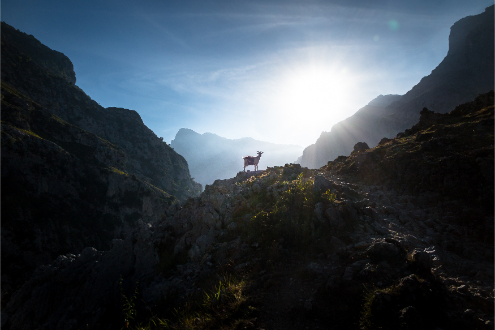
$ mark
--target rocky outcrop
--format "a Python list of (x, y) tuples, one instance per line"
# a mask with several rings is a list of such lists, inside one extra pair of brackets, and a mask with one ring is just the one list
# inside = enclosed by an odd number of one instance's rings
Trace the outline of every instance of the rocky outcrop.
[(177, 133), (175, 138), (171, 143), (172, 148), (186, 159), (191, 173), (195, 180), (205, 186), (212, 183), (218, 179), (227, 179), (235, 176), (243, 167), (242, 156), (253, 155), (259, 150), (264, 152), (263, 156), (260, 161), (260, 169), (288, 163), (293, 163), (302, 151), (302, 147), (294, 145), (286, 145), (276, 144), (255, 140), (251, 138), (231, 139), (224, 138), (212, 133), (199, 134), (189, 129), (182, 128)]
[(151, 223), (161, 220), (170, 205), (178, 202), (176, 198), (125, 171), (127, 156), (122, 149), (45, 111), (40, 110), (40, 106), (18, 95), (13, 94), (13, 90), (2, 89), (2, 192), (2, 260), (10, 265), (2, 269), (2, 299), (7, 298), (18, 285), (30, 277), (36, 267), (50, 262), (60, 254), (78, 253), (88, 245), (101, 249), (109, 249), (111, 239), (121, 237), (125, 226), (135, 227), (138, 218)]
[[(392, 138), (398, 133), (412, 126), (419, 120), (420, 110), (424, 107), (439, 113), (448, 112), (456, 106), (474, 99), (478, 94), (490, 91), (494, 85), (494, 38), (493, 21), (494, 13), (492, 5), (479, 15), (466, 17), (455, 23), (451, 28), (449, 39), (449, 50), (447, 55), (441, 63), (427, 76), (403, 96), (382, 96), (374, 100), (350, 117), (332, 127), (331, 132), (323, 132), (316, 143), (306, 148), (298, 161), (301, 165), (313, 168), (318, 168), (341, 155), (349, 155), (355, 143), (364, 141), (374, 148), (383, 137)], [(380, 99), (390, 103), (379, 102)]]
[[(326, 166), (327, 170), (333, 170), (339, 173), (355, 176), (360, 180), (372, 184), (386, 184), (404, 193), (431, 197), (432, 202), (438, 202), (439, 195), (433, 198), (432, 194), (440, 193), (443, 198), (450, 198), (464, 201), (463, 203), (471, 203), (473, 207), (490, 211), (493, 207), (493, 161), (493, 121), (494, 107), (493, 90), (490, 93), (479, 95), (474, 101), (460, 105), (450, 112), (445, 114), (435, 113), (425, 108), (421, 112), (420, 121), (411, 128), (399, 133), (396, 138), (384, 141), (375, 148), (337, 159)], [(483, 231), (483, 226), (478, 230)]]

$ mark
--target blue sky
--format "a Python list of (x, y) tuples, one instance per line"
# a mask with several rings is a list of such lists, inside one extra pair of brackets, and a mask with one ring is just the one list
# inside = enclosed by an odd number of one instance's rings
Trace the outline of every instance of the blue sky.
[(447, 54), (450, 26), (463, 17), (480, 13), (494, 2), (486, 0), (432, 0), (300, 1), (242, 1), (108, 0), (66, 1), (2, 0), (1, 19), (19, 30), (33, 35), (47, 46), (68, 55), (74, 65), (78, 86), (104, 107), (115, 106), (137, 110), (148, 127), (169, 143), (181, 127), (193, 129), (199, 133), (210, 132), (229, 138), (251, 137), (265, 141), (306, 146), (316, 141), (322, 131), (329, 131), (333, 124), (349, 116), (380, 94), (404, 94), (435, 68)]

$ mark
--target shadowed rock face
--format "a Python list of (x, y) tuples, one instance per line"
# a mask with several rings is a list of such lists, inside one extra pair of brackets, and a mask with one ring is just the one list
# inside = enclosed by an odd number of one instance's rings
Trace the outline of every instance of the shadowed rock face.
[[(493, 107), (493, 91), (480, 95), (474, 101), (460, 105), (450, 112), (445, 114), (436, 113), (425, 108), (421, 112), (421, 117), (418, 123), (411, 128), (399, 133), (396, 138), (385, 141), (375, 148), (352, 154), (348, 157), (340, 157), (334, 161), (329, 162), (325, 168), (335, 170), (343, 174), (355, 175), (361, 180), (375, 184), (385, 183), (409, 193), (422, 193), (431, 190), (441, 191), (445, 195), (460, 197), (486, 204), (489, 209), (493, 203)], [(462, 187), (462, 189), (453, 189), (453, 187)]]
[[(119, 108), (104, 108), (94, 101), (79, 88), (67, 80), (66, 76), (73, 76), (68, 69), (58, 70), (53, 68), (66, 67), (70, 66), (63, 64), (71, 61), (62, 54), (51, 50), (47, 47), (43, 46), (33, 37), (27, 36), (4, 23), (2, 23), (2, 55), (2, 85), (14, 90), (13, 95), (21, 95), (40, 106), (41, 111), (46, 111), (59, 117), (64, 121), (96, 135), (121, 148), (127, 157), (124, 170), (182, 200), (195, 195), (201, 190), (200, 186), (191, 179), (186, 161), (144, 125), (139, 115), (136, 111)], [(51, 64), (47, 70), (45, 64), (45, 58), (50, 58), (50, 54), (54, 55)], [(37, 47), (42, 49), (42, 57), (38, 57)]]
[(2, 23), (2, 114), (1, 143), (2, 163), (2, 260), (9, 267), (2, 267), (2, 304), (21, 283), (29, 278), (36, 267), (50, 262), (60, 254), (79, 253), (87, 246), (108, 250), (112, 238), (121, 238), (126, 227), (133, 228), (139, 219), (148, 222), (156, 222), (166, 215), (169, 207), (180, 200), (199, 194), (201, 187), (190, 178), (186, 161), (145, 126), (137, 112), (118, 108), (104, 109), (74, 85), (75, 77), (70, 60), (62, 54), (51, 50), (32, 37)]
[[(41, 68), (48, 71), (52, 74), (63, 78), (68, 82), (73, 85), (76, 83), (76, 78), (72, 62), (62, 53), (53, 50), (44, 45), (33, 36), (22, 32), (5, 23), (2, 22), (2, 43), (9, 45), (15, 45), (18, 50), (23, 53), (26, 61), (34, 61)], [(7, 53), (2, 53), (2, 59), (12, 63), (13, 58)], [(12, 52), (10, 55), (14, 55)]]
[[(419, 112), (424, 107), (436, 112), (445, 113), (458, 105), (471, 100), (481, 93), (485, 93), (493, 89), (494, 83), (494, 19), (493, 5), (478, 15), (466, 17), (453, 24), (449, 38), (449, 51), (444, 60), (427, 76), (402, 97), (396, 96), (383, 96), (379, 97), (347, 119), (333, 126), (330, 132), (323, 132), (315, 144), (306, 148), (299, 160), (300, 164), (312, 168), (319, 168), (340, 155), (349, 155), (355, 143), (364, 141), (374, 148), (383, 137), (392, 138), (398, 133), (414, 125), (419, 119)], [(390, 103), (378, 102), (382, 100)]]

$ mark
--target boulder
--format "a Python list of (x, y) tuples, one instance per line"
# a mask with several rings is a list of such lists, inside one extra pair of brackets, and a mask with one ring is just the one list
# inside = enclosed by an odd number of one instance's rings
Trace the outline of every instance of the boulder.
[(387, 261), (394, 261), (400, 256), (400, 252), (398, 247), (391, 243), (380, 241), (375, 241), (366, 251), (367, 256), (374, 262)]
[(418, 272), (425, 273), (431, 273), (432, 261), (429, 253), (419, 250), (415, 250), (411, 255), (411, 266), (417, 270)]
[(315, 176), (313, 188), (313, 192), (317, 195), (321, 194), (327, 191), (328, 190), (333, 190), (333, 182), (324, 177), (324, 176), (320, 174)]
[(370, 149), (370, 148), (367, 143), (363, 142), (359, 142), (355, 144), (352, 153), (356, 153)]

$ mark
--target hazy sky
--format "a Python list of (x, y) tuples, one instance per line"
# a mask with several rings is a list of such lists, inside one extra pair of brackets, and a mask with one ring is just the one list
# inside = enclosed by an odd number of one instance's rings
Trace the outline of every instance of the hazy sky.
[(380, 94), (404, 94), (435, 68), (447, 54), (450, 26), (463, 17), (480, 13), (493, 4), (493, 0), (435, 0), (289, 1), (229, 0), (225, 1), (151, 0), (132, 1), (124, 0), (73, 1), (3, 0), (1, 4), (1, 19), (19, 30), (33, 35), (47, 46), (68, 56), (74, 64), (78, 86), (104, 107), (115, 106), (137, 110), (148, 127), (169, 143), (181, 127), (192, 129), (199, 133), (210, 132), (229, 138), (251, 137), (269, 142), (298, 144), (304, 146), (314, 143), (322, 131), (329, 131), (333, 124), (349, 116)]

